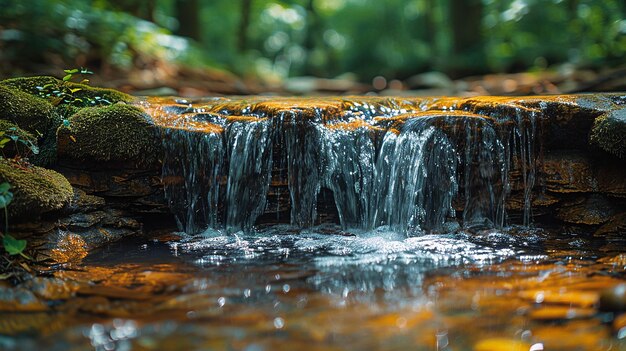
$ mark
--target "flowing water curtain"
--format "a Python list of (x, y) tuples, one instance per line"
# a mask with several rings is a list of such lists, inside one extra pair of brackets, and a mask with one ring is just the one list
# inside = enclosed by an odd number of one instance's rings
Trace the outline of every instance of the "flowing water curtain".
[(460, 129), (460, 136), (464, 138), (464, 151), (462, 156), (463, 172), (464, 177), (463, 181), (464, 199), (463, 226), (468, 227), (503, 227), (505, 218), (505, 201), (508, 184), (506, 178), (506, 155), (504, 146), (498, 135), (493, 120), (483, 117), (466, 117), (457, 119), (454, 124), (456, 129)]
[(523, 224), (527, 226), (531, 224), (532, 214), (532, 192), (536, 179), (536, 167), (537, 161), (536, 144), (537, 114), (534, 110), (518, 109), (515, 115), (515, 119), (517, 127), (514, 132), (514, 139), (517, 143), (518, 157), (518, 167), (521, 168), (523, 186), (524, 188), (524, 199)]
[(271, 121), (265, 117), (254, 121), (246, 120), (233, 122), (228, 125), (225, 132), (228, 161), (228, 175), (226, 187), (226, 221), (225, 225), (228, 232), (235, 232), (240, 230), (251, 231), (257, 218), (265, 209), (267, 193), (270, 185), (272, 164), (272, 134)]
[(223, 136), (219, 133), (206, 133), (197, 131), (172, 128), (165, 130), (163, 139), (165, 151), (163, 162), (162, 174), (165, 196), (171, 209), (175, 216), (179, 228), (185, 232), (191, 234), (201, 232), (208, 227), (215, 228), (221, 223), (218, 213), (220, 196), (220, 176), (224, 162)]
[(279, 137), (283, 146), (284, 154), (287, 163), (288, 183), (291, 205), (291, 224), (303, 228), (314, 225), (317, 215), (317, 200), (321, 187), (324, 167), (321, 152), (324, 141), (317, 125), (321, 122), (321, 116), (315, 115), (312, 120), (308, 120), (296, 111), (288, 111), (280, 114), (276, 120), (279, 124), (278, 128), (281, 132)]
[(398, 129), (392, 128), (384, 136), (376, 165), (376, 178), (374, 182), (377, 193), (374, 198), (372, 212), (373, 226), (388, 225), (395, 230), (411, 233), (416, 233), (426, 229), (438, 229), (447, 219), (456, 215), (451, 203), (458, 190), (456, 175), (457, 156), (454, 146), (444, 133), (431, 124), (431, 118), (413, 118), (408, 120)]
[(370, 128), (362, 127), (352, 129), (330, 128), (319, 125), (323, 142), (323, 152), (325, 168), (324, 183), (333, 193), (341, 224), (343, 228), (367, 228), (371, 222), (370, 215), (370, 202), (373, 195), (375, 148), (372, 138)]

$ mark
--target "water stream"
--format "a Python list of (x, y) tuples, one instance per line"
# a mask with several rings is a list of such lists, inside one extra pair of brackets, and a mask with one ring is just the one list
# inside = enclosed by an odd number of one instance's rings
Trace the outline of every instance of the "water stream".
[[(151, 99), (143, 104), (161, 130), (164, 150), (162, 174), (166, 200), (177, 221), (178, 232), (157, 230), (100, 248), (81, 261), (14, 289), (0, 285), (0, 350), (284, 350), (625, 350), (626, 343), (624, 238), (594, 236), (586, 226), (533, 225), (532, 201), (536, 191), (541, 128), (539, 111), (526, 107), (502, 104), (489, 110), (447, 99), (402, 100), (359, 98), (314, 99), (214, 98), (196, 101)], [(513, 192), (521, 199), (520, 211), (508, 207)], [(7, 309), (16, 300), (24, 310)]]

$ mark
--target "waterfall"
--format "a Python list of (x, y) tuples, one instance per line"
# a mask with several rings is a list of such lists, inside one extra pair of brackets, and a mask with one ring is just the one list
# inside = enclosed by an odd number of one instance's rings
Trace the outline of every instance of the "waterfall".
[[(332, 192), (341, 227), (371, 229), (384, 225), (409, 235), (444, 230), (451, 221), (470, 228), (502, 227), (507, 224), (506, 200), (511, 190), (510, 173), (516, 169), (523, 187), (524, 211), (522, 221), (527, 226), (531, 221), (531, 199), (535, 178), (535, 162), (536, 112), (516, 107), (488, 115), (471, 106), (438, 106), (435, 101), (406, 104), (389, 98), (377, 104), (364, 101), (342, 101), (342, 109), (303, 109), (284, 104), (272, 109), (237, 101), (231, 106), (220, 100), (219, 112), (209, 106), (198, 109), (169, 109), (164, 129), (163, 179), (166, 198), (182, 230), (193, 233), (209, 227), (233, 232), (253, 230), (258, 218), (266, 211), (267, 194), (273, 177), (286, 177), (291, 224), (304, 229), (318, 223), (317, 206), (321, 189), (326, 188)], [(282, 169), (282, 173), (273, 172), (274, 168)]]

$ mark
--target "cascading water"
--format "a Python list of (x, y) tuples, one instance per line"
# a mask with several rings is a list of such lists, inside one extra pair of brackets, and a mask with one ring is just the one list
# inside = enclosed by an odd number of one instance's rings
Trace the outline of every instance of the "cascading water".
[[(234, 232), (240, 230), (251, 231), (266, 208), (267, 193), (272, 183), (281, 184), (280, 177), (285, 177), (290, 204), (290, 223), (302, 228), (317, 224), (318, 195), (324, 187), (332, 192), (340, 223), (344, 229), (351, 228), (372, 229), (383, 225), (408, 234), (447, 230), (461, 225), (467, 227), (503, 227), (507, 222), (506, 200), (511, 188), (508, 174), (514, 169), (519, 172), (523, 189), (524, 205), (523, 224), (530, 224), (530, 204), (535, 175), (534, 148), (536, 117), (532, 111), (517, 108), (495, 116), (480, 115), (472, 109), (413, 103), (409, 105), (390, 100), (380, 105), (356, 101), (342, 102), (340, 109), (310, 109), (306, 112), (296, 106), (272, 110), (234, 100), (227, 110), (223, 103), (214, 108), (209, 105), (202, 108), (166, 113), (176, 122), (165, 125), (165, 155), (163, 171), (166, 195), (182, 229), (188, 232), (198, 232), (207, 227)], [(202, 128), (202, 122), (215, 126), (208, 132)], [(192, 128), (180, 122), (194, 120)], [(276, 167), (287, 168), (281, 172), (272, 172)]]
[(227, 147), (228, 163), (226, 194), (226, 227), (229, 232), (243, 230), (247, 231), (251, 230), (257, 218), (263, 211), (265, 207), (266, 197), (270, 182), (272, 163), (272, 149), (270, 123), (267, 119), (250, 121), (238, 121), (230, 123), (226, 128), (225, 135)]

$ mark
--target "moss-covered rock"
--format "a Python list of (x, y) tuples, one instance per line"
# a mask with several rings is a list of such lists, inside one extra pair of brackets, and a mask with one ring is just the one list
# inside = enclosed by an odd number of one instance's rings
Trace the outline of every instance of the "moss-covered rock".
[(37, 138), (30, 133), (20, 128), (15, 124), (9, 121), (0, 119), (0, 140), (7, 138), (10, 140), (1, 148), (1, 153), (5, 158), (8, 157), (12, 158), (18, 155), (22, 157), (30, 156), (31, 154), (39, 152), (37, 144)]
[(0, 182), (7, 182), (11, 185), (14, 196), (13, 200), (8, 207), (10, 220), (33, 220), (38, 218), (41, 214), (62, 209), (70, 203), (73, 195), (73, 189), (65, 177), (57, 172), (40, 167), (20, 164), (4, 159), (0, 159)]
[(626, 159), (626, 108), (622, 108), (622, 109), (611, 111), (597, 118), (594, 123), (590, 137), (590, 142), (595, 145), (599, 146), (603, 150), (623, 159)]
[(0, 118), (11, 121), (21, 128), (29, 132), (39, 134), (43, 134), (51, 128), (54, 124), (59, 123), (58, 116), (55, 112), (53, 106), (47, 101), (43, 99), (15, 89), (0, 85)]
[(159, 159), (161, 144), (156, 126), (152, 123), (150, 117), (139, 108), (121, 103), (105, 107), (82, 109), (69, 119), (69, 127), (61, 126), (58, 131), (58, 150), (59, 156), (75, 162), (107, 163), (127, 167), (136, 167), (154, 164)]
[(72, 93), (75, 97), (84, 101), (84, 105), (88, 107), (92, 104), (97, 105), (99, 100), (105, 100), (111, 103), (121, 102), (131, 102), (134, 98), (129, 95), (112, 89), (102, 88), (98, 88), (83, 84), (68, 82), (64, 82), (56, 78), (48, 76), (35, 76), (33, 77), (21, 77), (4, 80), (0, 84), (29, 94), (38, 96), (44, 87), (48, 85), (52, 85), (58, 88), (65, 86), (72, 89), (79, 89)]

